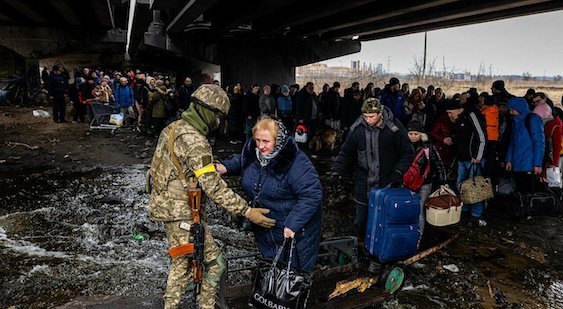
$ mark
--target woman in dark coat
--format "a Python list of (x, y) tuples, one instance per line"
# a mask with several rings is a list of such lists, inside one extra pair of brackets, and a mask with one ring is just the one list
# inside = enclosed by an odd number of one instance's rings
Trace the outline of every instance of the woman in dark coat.
[(421, 209), (419, 222), (420, 234), (423, 236), (426, 219), (424, 206), (426, 201), (432, 190), (432, 184), (435, 179), (440, 185), (440, 190), (443, 192), (447, 183), (445, 168), (439, 153), (433, 144), (429, 139), (427, 134), (425, 133), (423, 125), (418, 120), (411, 120), (407, 126), (408, 136), (411, 143), (415, 151), (415, 159), (418, 154), (427, 150), (427, 152), (419, 157), (416, 163), (420, 169), (422, 175), (430, 163), (429, 172), (421, 187), (415, 192), (421, 196), (420, 205)]
[(307, 271), (312, 271), (315, 264), (319, 248), (322, 220), (322, 188), (319, 177), (313, 165), (309, 159), (298, 147), (294, 140), (281, 123), (266, 117), (256, 124), (253, 129), (253, 138), (246, 143), (241, 154), (216, 166), (218, 173), (232, 175), (241, 175), (241, 181), (242, 187), (248, 197), (254, 201), (255, 206), (270, 209), (268, 217), (277, 220), (274, 228), (268, 229), (257, 226), (254, 231), (259, 250), (265, 258), (273, 258), (282, 244), (285, 238), (295, 238), (297, 253), (293, 255), (293, 265), (300, 269)]

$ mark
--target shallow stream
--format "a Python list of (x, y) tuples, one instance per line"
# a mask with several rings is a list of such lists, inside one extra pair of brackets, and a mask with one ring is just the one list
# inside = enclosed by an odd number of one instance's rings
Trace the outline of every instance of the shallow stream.
[[(0, 181), (0, 308), (52, 308), (66, 303), (77, 296), (110, 295), (144, 298), (149, 297), (160, 298), (164, 289), (169, 261), (163, 226), (147, 218), (147, 195), (144, 191), (146, 166), (136, 165), (121, 169), (101, 167), (79, 172), (46, 171), (6, 175)], [(459, 239), (449, 247), (409, 267), (406, 285), (402, 293), (379, 306), (388, 308), (563, 308), (563, 277), (560, 266), (554, 267), (547, 262), (561, 253), (537, 249), (532, 241), (510, 240), (517, 236), (513, 227), (488, 228), (482, 232), (462, 230)], [(238, 231), (233, 217), (207, 200), (204, 205), (212, 233), (228, 257), (256, 253), (252, 235)], [(346, 201), (346, 193), (336, 193), (326, 190), (325, 195), (325, 237), (342, 236), (337, 233), (350, 233), (349, 222), (353, 216), (353, 209)], [(231, 286), (250, 282), (251, 271), (230, 273), (227, 283)], [(228, 268), (233, 269), (255, 265), (252, 258), (230, 260)], [(132, 236), (133, 227), (150, 237), (145, 240), (134, 240)], [(529, 222), (529, 229), (544, 227), (544, 223)], [(555, 226), (563, 221), (559, 218), (547, 222)], [(236, 180), (227, 179), (231, 186), (236, 186)], [(429, 228), (429, 235), (441, 233)], [(458, 268), (457, 273), (450, 270), (452, 264)], [(321, 166), (329, 164), (322, 160)]]

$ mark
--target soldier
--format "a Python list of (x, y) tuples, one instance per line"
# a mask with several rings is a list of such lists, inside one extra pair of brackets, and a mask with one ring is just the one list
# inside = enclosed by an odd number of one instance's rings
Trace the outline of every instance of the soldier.
[[(193, 235), (189, 232), (193, 220), (186, 192), (188, 184), (186, 179), (195, 180), (197, 184), (207, 196), (230, 212), (244, 216), (254, 223), (267, 228), (273, 227), (276, 221), (265, 216), (270, 210), (261, 208), (249, 208), (246, 201), (231, 190), (218, 174), (213, 163), (211, 146), (206, 138), (211, 132), (219, 127), (219, 117), (227, 114), (230, 106), (227, 95), (219, 86), (205, 83), (192, 94), (190, 107), (182, 115), (182, 119), (175, 121), (165, 128), (160, 135), (149, 172), (151, 194), (149, 204), (150, 217), (154, 220), (164, 222), (166, 232), (171, 250), (172, 264), (169, 272), (166, 290), (164, 296), (165, 308), (178, 308), (182, 297), (187, 288), (193, 281), (192, 252), (187, 251), (182, 255), (176, 256), (177, 250), (193, 243)], [(199, 308), (214, 308), (217, 285), (226, 266), (225, 259), (213, 239), (207, 225), (203, 221), (205, 228), (204, 255), (205, 269), (201, 292), (198, 298)]]

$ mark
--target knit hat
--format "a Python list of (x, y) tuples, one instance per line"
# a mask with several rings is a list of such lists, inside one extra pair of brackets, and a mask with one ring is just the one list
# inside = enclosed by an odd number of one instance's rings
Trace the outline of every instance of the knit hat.
[(497, 80), (493, 82), (492, 87), (493, 88), (497, 89), (498, 90), (505, 90), (505, 84), (503, 80)]
[(445, 104), (445, 109), (448, 110), (454, 110), (462, 108), (461, 104), (459, 100), (455, 100), (449, 99), (451, 100), (447, 100)]
[(414, 119), (409, 122), (407, 126), (407, 131), (414, 131), (424, 133), (424, 129), (421, 122), (418, 120)]
[(484, 105), (489, 106), (491, 106), (495, 104), (495, 98), (492, 96), (487, 96), (484, 101)]
[(283, 85), (281, 88), (281, 92), (283, 93), (284, 92), (289, 92), (289, 87), (287, 85)]
[(361, 108), (361, 112), (364, 113), (377, 113), (383, 110), (383, 106), (377, 98), (367, 98), (363, 103)]

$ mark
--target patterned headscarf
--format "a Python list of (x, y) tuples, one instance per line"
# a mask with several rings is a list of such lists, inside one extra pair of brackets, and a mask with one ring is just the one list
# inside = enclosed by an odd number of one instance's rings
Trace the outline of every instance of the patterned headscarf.
[(276, 139), (276, 143), (274, 149), (272, 153), (267, 155), (262, 155), (256, 146), (256, 156), (262, 167), (267, 166), (270, 161), (278, 155), (284, 146), (287, 138), (289, 134), (285, 126), (279, 121), (274, 121), (278, 127), (278, 133)]

